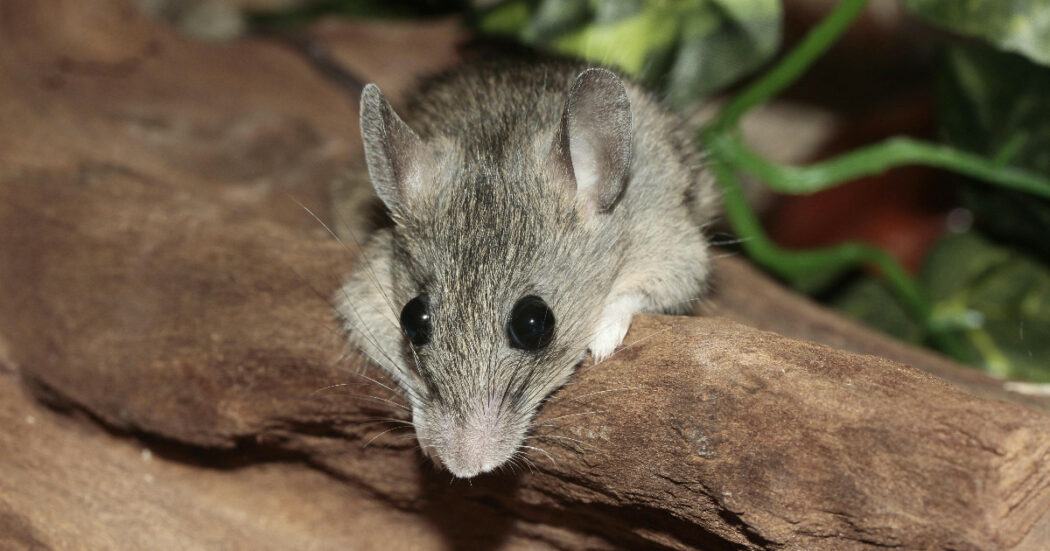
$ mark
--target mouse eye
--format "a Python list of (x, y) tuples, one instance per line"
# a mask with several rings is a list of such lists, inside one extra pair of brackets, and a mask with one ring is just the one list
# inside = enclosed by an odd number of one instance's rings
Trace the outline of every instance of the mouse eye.
[(431, 328), (431, 320), (429, 310), (429, 302), (426, 294), (420, 294), (407, 303), (403, 308), (401, 312), (400, 319), (402, 329), (413, 345), (420, 346), (427, 344), (430, 340)]
[(507, 329), (508, 336), (512, 347), (530, 351), (542, 348), (549, 344), (553, 336), (555, 321), (554, 314), (540, 297), (532, 295), (521, 298), (513, 307)]

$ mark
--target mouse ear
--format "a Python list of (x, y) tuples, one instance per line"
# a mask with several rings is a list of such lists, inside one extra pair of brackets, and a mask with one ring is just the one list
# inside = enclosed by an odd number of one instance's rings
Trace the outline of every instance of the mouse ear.
[(395, 112), (375, 84), (369, 83), (363, 88), (360, 106), (360, 125), (368, 171), (376, 193), (389, 209), (397, 210), (403, 202), (417, 194), (422, 186), (422, 177), (432, 163), (433, 157), (423, 144), (421, 140)]
[(580, 74), (571, 87), (561, 123), (551, 150), (552, 161), (561, 169), (569, 186), (574, 188), (578, 202), (587, 213), (606, 211), (612, 206), (621, 193), (630, 163), (632, 131), (632, 115), (626, 91), (619, 77), (606, 69), (589, 69)]

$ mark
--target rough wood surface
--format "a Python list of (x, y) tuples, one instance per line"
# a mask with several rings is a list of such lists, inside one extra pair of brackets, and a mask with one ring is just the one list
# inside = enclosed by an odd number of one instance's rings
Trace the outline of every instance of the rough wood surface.
[(304, 550), (391, 549), (440, 550), (456, 544), (466, 547), (482, 547), (502, 537), (507, 548), (551, 549), (549, 545), (500, 534), (501, 518), (479, 507), (464, 512), (480, 520), (474, 527), (447, 530), (436, 516), (400, 511), (358, 489), (305, 466), (289, 462), (262, 462), (257, 458), (211, 458), (208, 463), (229, 466), (221, 469), (201, 467), (201, 461), (160, 443), (144, 443), (111, 435), (85, 422), (44, 408), (23, 391), (13, 376), (0, 374), (0, 450), (0, 549), (7, 551), (52, 549), (61, 550), (199, 550), (234, 549), (272, 551)]
[[(0, 5), (0, 316), (0, 445), (0, 545), (15, 548), (93, 549), (192, 548), (264, 549), (407, 548), (846, 548), (1045, 549), (1050, 523), (1050, 423), (1038, 399), (1021, 406), (987, 378), (866, 332), (782, 290), (735, 261), (725, 262), (711, 309), (751, 325), (894, 359), (852, 353), (714, 318), (638, 317), (622, 351), (600, 365), (587, 365), (542, 412), (530, 469), (456, 484), (421, 458), (410, 436), (382, 418), (403, 419), (394, 397), (360, 375), (365, 363), (346, 352), (325, 299), (354, 260), (352, 252), (333, 242), (296, 201), (323, 213), (325, 189), (357, 146), (354, 104), (287, 49), (261, 41), (206, 46), (185, 41), (141, 18), (127, 3), (9, 0)], [(392, 88), (407, 82), (396, 61), (375, 63), (393, 50), (390, 27), (334, 24), (321, 28), (341, 60)], [(417, 68), (451, 59), (454, 25), (429, 25), (411, 50), (396, 50)], [(73, 415), (57, 415), (18, 391), (20, 382), (38, 399)], [(951, 380), (952, 384), (898, 361), (912, 363)], [(142, 445), (157, 451), (144, 462)]]
[(756, 270), (744, 260), (730, 257), (721, 259), (715, 269), (712, 294), (695, 309), (698, 315), (720, 316), (761, 329), (801, 339), (815, 341), (835, 348), (892, 359), (921, 369), (948, 381), (972, 394), (987, 398), (1014, 402), (1046, 412), (1050, 412), (1050, 399), (1044, 396), (1024, 395), (1006, 390), (1003, 381), (992, 378), (977, 370), (963, 368), (958, 364), (934, 352), (907, 344), (871, 330), (828, 309), (776, 283), (768, 276)]

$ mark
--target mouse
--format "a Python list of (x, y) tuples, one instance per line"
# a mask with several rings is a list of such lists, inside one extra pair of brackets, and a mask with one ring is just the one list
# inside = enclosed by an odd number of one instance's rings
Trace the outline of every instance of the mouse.
[(684, 121), (645, 88), (608, 69), (562, 60), (467, 63), (422, 81), (398, 114), (375, 84), (364, 85), (359, 103), (365, 167), (356, 181), (368, 182), (393, 224), (376, 230), (363, 244), (361, 254), (333, 300), (349, 341), (395, 380), (409, 405), (416, 439), (424, 453), (456, 478), (469, 478), (498, 469), (526, 450), (524, 444), (540, 406), (568, 381), (589, 352), (596, 363), (611, 356), (622, 343), (635, 313), (688, 313), (707, 285), (711, 262), (706, 230), (717, 212), (718, 194)]

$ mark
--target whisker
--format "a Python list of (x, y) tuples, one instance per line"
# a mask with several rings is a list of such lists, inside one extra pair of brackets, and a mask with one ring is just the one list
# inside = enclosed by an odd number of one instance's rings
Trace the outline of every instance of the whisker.
[(366, 448), (373, 442), (378, 438), (385, 434), (386, 434), (395, 430), (403, 429), (405, 427), (393, 427), (393, 428), (383, 431), (369, 439), (362, 447), (362, 450)]
[[(340, 285), (339, 292), (343, 294), (345, 303), (349, 306), (352, 312), (356, 317), (359, 323), (359, 327), (363, 330), (367, 339), (386, 360), (395, 365), (398, 363), (392, 358), (388, 352), (383, 349), (375, 335), (368, 327), (368, 325), (358, 309), (356, 304), (351, 300), (344, 287)], [(385, 366), (375, 358), (371, 358), (379, 365), (389, 370), (388, 366)], [(334, 309), (338, 312), (337, 308)]]
[[(368, 383), (376, 385), (392, 394), (393, 396), (402, 398), (406, 397), (398, 389), (393, 388), (357, 371), (349, 370), (344, 373), (360, 377)], [(311, 397), (321, 392), (335, 388), (354, 385), (348, 382), (346, 383), (338, 383), (326, 386), (315, 390), (309, 393), (306, 397)], [(408, 392), (410, 396), (414, 396), (413, 392), (409, 389), (400, 389)]]
[[(395, 318), (397, 317), (398, 313), (391, 300), (383, 288), (378, 282), (378, 278), (375, 273), (366, 255), (360, 254), (364, 262), (366, 270), (376, 288), (380, 293)], [(347, 252), (352, 254), (344, 241), (307, 207), (296, 201), (303, 208), (316, 220), (320, 223), (329, 234), (340, 243)], [(361, 242), (356, 235), (348, 225), (344, 225), (353, 240), (355, 245), (360, 253), (365, 252)]]
[[(365, 399), (369, 399), (389, 404), (411, 413), (411, 410), (408, 406), (400, 404), (391, 400), (369, 395), (355, 394), (349, 394), (348, 396)], [(348, 384), (344, 383), (342, 384), (334, 385), (325, 388), (335, 388), (345, 386)]]
[(373, 423), (393, 423), (409, 427), (414, 427), (414, 424), (407, 420), (390, 417), (370, 417), (361, 420), (362, 422)]
[(534, 450), (544, 454), (548, 457), (555, 467), (557, 467), (557, 462), (552, 455), (545, 450), (537, 447), (532, 446), (522, 445), (522, 448)]
[(672, 326), (668, 326), (663, 329), (655, 331), (645, 336), (635, 340), (631, 343), (616, 350), (603, 360), (592, 365), (592, 368), (605, 362), (614, 357), (618, 354), (648, 340), (653, 337), (668, 331), (672, 328)]
[(392, 387), (362, 373), (355, 371), (351, 371), (350, 374), (360, 377), (371, 383), (376, 385), (388, 391), (395, 396), (405, 397), (402, 393), (402, 391), (415, 401), (422, 401), (421, 396), (412, 388), (408, 388), (401, 386)]
[[(526, 441), (533, 439), (540, 440), (554, 438), (566, 440), (570, 441), (582, 447), (595, 451), (600, 450), (597, 447), (574, 438), (557, 435), (535, 435), (526, 439)], [(579, 450), (573, 449), (578, 453), (583, 453)]]
[(536, 468), (533, 462), (523, 454), (520, 456), (520, 460), (529, 468), (530, 472), (534, 473), (536, 472)]
[(320, 392), (334, 388), (351, 385), (353, 383), (339, 383), (337, 384), (329, 385), (315, 390), (309, 393), (306, 397), (311, 397), (315, 395)]
[(345, 303), (350, 307), (351, 311), (358, 320), (359, 324), (367, 340), (386, 361), (393, 365), (386, 365), (378, 358), (370, 357), (371, 360), (387, 371), (393, 373), (403, 373), (403, 369), (392, 369), (399, 364), (383, 349), (375, 335), (368, 327), (368, 325), (358, 309), (356, 304), (352, 301), (346, 292), (344, 287), (340, 287), (338, 291), (343, 294)]
[(591, 392), (580, 396), (572, 397), (563, 397), (562, 400), (571, 401), (581, 401), (584, 399), (589, 397), (607, 393), (646, 389), (647, 387), (638, 386), (634, 387), (624, 387), (612, 389), (609, 389)]
[[(363, 254), (364, 248), (356, 235), (351, 231), (351, 237), (354, 241), (364, 266), (365, 272), (371, 283), (382, 297), (394, 318), (397, 318), (398, 314), (391, 301), (389, 296), (381, 285), (371, 265), (371, 261), (368, 255)], [(308, 207), (289, 194), (286, 195), (304, 210), (332, 237), (339, 243), (348, 254), (354, 254), (343, 240), (315, 213)], [(379, 353), (388, 361), (396, 366), (397, 362), (379, 344), (373, 333), (366, 329), (366, 337)], [(368, 324), (364, 323), (364, 319), (357, 310), (356, 306), (346, 292), (344, 286), (340, 286), (339, 291), (343, 294), (346, 304), (350, 307), (360, 323), (360, 328), (366, 328)], [(391, 370), (387, 366), (383, 366), (387, 370), (404, 374), (401, 378), (407, 386), (410, 376), (401, 369)], [(401, 329), (398, 325), (390, 322), (392, 326), (400, 331)], [(418, 369), (418, 358), (414, 359)], [(412, 351), (414, 357), (416, 352)]]
[(548, 419), (542, 424), (539, 424), (535, 426), (545, 426), (549, 423), (556, 420), (566, 418), (579, 416), (590, 415), (598, 414), (607, 412), (604, 410), (597, 410), (595, 411), (581, 412), (563, 415)]

